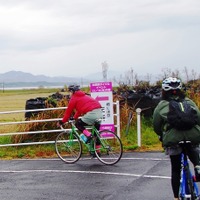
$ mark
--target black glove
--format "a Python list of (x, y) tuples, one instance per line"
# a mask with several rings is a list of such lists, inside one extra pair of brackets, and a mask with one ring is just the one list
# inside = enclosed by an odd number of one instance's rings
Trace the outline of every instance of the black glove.
[(161, 143), (162, 141), (162, 136), (160, 134), (159, 139)]
[(74, 120), (74, 117), (70, 117), (69, 120), (72, 121)]

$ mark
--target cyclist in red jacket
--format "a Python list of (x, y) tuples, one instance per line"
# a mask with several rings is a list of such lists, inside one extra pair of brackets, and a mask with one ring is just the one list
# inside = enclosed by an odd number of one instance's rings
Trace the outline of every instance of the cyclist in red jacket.
[(98, 101), (81, 91), (79, 85), (71, 85), (67, 88), (70, 93), (70, 99), (69, 103), (62, 120), (58, 122), (58, 126), (59, 126), (68, 121), (70, 118), (73, 111), (76, 110), (76, 111), (73, 117), (76, 121), (75, 126), (76, 124), (77, 129), (82, 132), (87, 138), (86, 144), (91, 138), (91, 133), (84, 127), (86, 126), (95, 124), (96, 127), (99, 131), (100, 125), (100, 123), (95, 123), (100, 119), (102, 119), (102, 112), (101, 105)]

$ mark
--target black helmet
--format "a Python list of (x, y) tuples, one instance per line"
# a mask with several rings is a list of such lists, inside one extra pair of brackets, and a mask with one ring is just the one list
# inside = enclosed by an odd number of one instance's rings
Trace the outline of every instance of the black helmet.
[(80, 86), (78, 85), (74, 85), (76, 84), (68, 86), (68, 91), (74, 92), (80, 90)]

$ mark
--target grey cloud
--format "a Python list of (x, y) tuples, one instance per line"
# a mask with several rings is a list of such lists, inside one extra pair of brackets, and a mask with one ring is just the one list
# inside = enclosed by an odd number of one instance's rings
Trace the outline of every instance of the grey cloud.
[[(101, 62), (107, 57), (112, 60), (116, 59), (115, 65), (119, 67), (122, 60), (128, 67), (135, 63), (139, 66), (140, 62), (153, 64), (158, 61), (158, 57), (163, 58), (160, 63), (164, 62), (164, 59), (173, 58), (171, 64), (175, 60), (182, 59), (182, 55), (178, 59), (171, 57), (170, 50), (175, 44), (177, 47), (176, 51), (180, 51), (179, 46), (184, 49), (186, 45), (190, 48), (198, 34), (200, 29), (200, 0), (151, 0), (123, 0), (44, 0), (0, 0), (0, 40), (1, 44), (0, 48), (1, 54), (9, 52), (17, 52), (16, 54), (21, 55), (20, 59), (15, 61), (21, 63), (24, 54), (28, 54), (27, 59), (27, 63), (31, 62), (32, 50), (34, 55), (42, 55), (46, 54), (44, 58), (38, 56), (40, 61), (46, 63), (45, 58), (51, 57), (58, 51), (62, 51), (62, 58), (64, 58), (67, 51), (70, 55), (66, 61), (62, 61), (64, 66), (66, 62), (78, 66), (79, 64), (75, 55), (70, 54), (72, 48), (77, 50), (73, 52), (86, 62), (91, 60), (89, 58), (92, 54), (94, 62)], [(182, 42), (178, 43), (179, 35), (183, 36)], [(7, 65), (12, 65), (10, 60), (6, 58)], [(46, 53), (41, 54), (41, 50)], [(93, 67), (93, 63), (88, 65)], [(164, 50), (162, 45), (166, 46)], [(47, 56), (50, 51), (51, 55)], [(97, 55), (94, 59), (95, 53)], [(142, 59), (144, 56), (146, 60)], [(118, 61), (121, 56), (122, 58)]]

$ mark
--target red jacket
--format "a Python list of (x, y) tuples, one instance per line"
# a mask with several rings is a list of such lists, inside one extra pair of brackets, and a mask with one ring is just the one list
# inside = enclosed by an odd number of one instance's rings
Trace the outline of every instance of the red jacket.
[(64, 123), (68, 121), (71, 115), (73, 110), (76, 110), (76, 112), (74, 116), (74, 119), (76, 119), (80, 116), (86, 114), (86, 113), (95, 109), (101, 108), (101, 104), (98, 101), (91, 97), (87, 95), (82, 91), (78, 90), (80, 91), (77, 91), (72, 95), (67, 108), (66, 110), (63, 118), (62, 121)]

